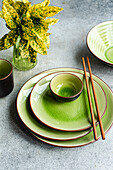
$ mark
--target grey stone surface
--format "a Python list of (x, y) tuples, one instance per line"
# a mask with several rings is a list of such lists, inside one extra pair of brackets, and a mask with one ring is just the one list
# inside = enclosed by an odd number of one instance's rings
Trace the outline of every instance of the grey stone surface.
[[(113, 19), (113, 1), (111, 0), (52, 0), (50, 5), (56, 6), (64, 7), (64, 11), (54, 17), (61, 19), (58, 23), (50, 28), (51, 36), (51, 44), (47, 56), (38, 55), (38, 63), (34, 69), (27, 71), (19, 71), (14, 68), (14, 81), (15, 85), (14, 89), (12, 93), (6, 97), (0, 99), (0, 170), (87, 170), (113, 170), (113, 127), (106, 136), (106, 140), (102, 141), (101, 139), (94, 143), (83, 147), (67, 149), (68, 148), (58, 148), (41, 142), (37, 140), (33, 137), (24, 129), (23, 125), (19, 119), (17, 115), (15, 103), (17, 94), (21, 86), (29, 79), (36, 74), (42, 71), (53, 68), (60, 67), (72, 67), (82, 69), (81, 57), (88, 55), (90, 58), (93, 73), (98, 76), (106, 82), (111, 88), (113, 91), (113, 68), (110, 67), (104, 64), (92, 55), (87, 48), (86, 43), (86, 36), (90, 29), (97, 24), (106, 21)], [(13, 48), (4, 51), (0, 51), (0, 58), (5, 58), (11, 61), (13, 54)], [(8, 31), (5, 26), (5, 22), (0, 18), (0, 38)], [(36, 1), (31, 0), (32, 4), (42, 1)], [(0, 9), (2, 5), (2, 1), (0, 0)]]

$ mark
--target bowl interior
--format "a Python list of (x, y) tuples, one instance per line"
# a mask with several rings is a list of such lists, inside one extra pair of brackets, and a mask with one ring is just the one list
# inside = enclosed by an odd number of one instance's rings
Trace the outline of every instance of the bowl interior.
[(113, 63), (113, 21), (107, 21), (109, 22), (105, 22), (98, 25), (93, 28), (89, 33), (87, 37), (87, 44), (90, 50), (95, 56), (104, 61), (109, 63)]
[(82, 83), (80, 79), (76, 76), (71, 74), (60, 74), (56, 76), (52, 79), (51, 84), (51, 88), (54, 93), (60, 96), (65, 97), (69, 97), (77, 95), (81, 90), (82, 88)]
[(0, 59), (0, 79), (2, 79), (8, 76), (10, 73), (12, 69), (12, 67), (10, 63), (6, 60), (2, 59)]

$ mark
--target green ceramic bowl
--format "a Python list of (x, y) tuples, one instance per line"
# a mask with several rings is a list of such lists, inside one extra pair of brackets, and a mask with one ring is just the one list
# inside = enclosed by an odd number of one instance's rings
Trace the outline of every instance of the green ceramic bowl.
[(91, 29), (87, 36), (87, 45), (89, 49), (96, 57), (110, 66), (113, 66), (113, 21), (106, 21), (108, 22), (104, 22), (95, 26), (95, 27)]
[(11, 90), (12, 92), (14, 86), (13, 75), (13, 67), (11, 63), (7, 60), (0, 58), (0, 98), (4, 97), (10, 93), (11, 93)]
[(56, 100), (63, 102), (67, 102), (72, 101), (78, 98), (80, 95), (83, 89), (83, 84), (80, 78), (73, 74), (67, 73), (63, 73), (59, 74), (52, 78), (52, 80), (50, 82), (50, 89), (52, 93)]

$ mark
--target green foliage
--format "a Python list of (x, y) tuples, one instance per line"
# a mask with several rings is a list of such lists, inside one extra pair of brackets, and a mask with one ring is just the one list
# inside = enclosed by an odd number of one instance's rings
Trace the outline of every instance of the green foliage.
[(11, 47), (12, 46), (19, 43), (19, 52), (23, 58), (28, 58), (29, 61), (34, 62), (36, 61), (36, 56), (37, 52), (43, 55), (47, 55), (47, 47), (48, 49), (50, 44), (50, 40), (49, 36), (51, 34), (47, 32), (49, 28), (48, 27), (57, 23), (60, 20), (54, 18), (50, 19), (46, 19), (46, 17), (51, 17), (63, 10), (62, 8), (53, 6), (47, 6), (50, 4), (50, 0), (45, 0), (42, 2), (38, 4), (31, 6), (31, 3), (27, 0), (3, 0), (2, 11), (0, 11), (0, 17), (6, 20), (6, 25), (10, 30), (10, 32), (2, 37), (0, 40), (0, 50), (4, 50)]

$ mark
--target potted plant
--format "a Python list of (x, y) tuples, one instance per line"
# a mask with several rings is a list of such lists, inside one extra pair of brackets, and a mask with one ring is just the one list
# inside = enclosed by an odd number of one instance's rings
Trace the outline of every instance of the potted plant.
[(48, 54), (47, 53), (47, 48), (49, 48), (50, 41), (49, 37), (50, 33), (47, 32), (49, 28), (48, 27), (58, 22), (58, 19), (50, 18), (52, 19), (48, 18), (46, 20), (46, 17), (51, 17), (63, 10), (64, 9), (59, 7), (53, 6), (47, 6), (50, 4), (50, 0), (45, 0), (41, 3), (36, 4), (32, 6), (31, 7), (31, 3), (27, 0), (3, 0), (2, 11), (0, 11), (0, 17), (4, 19), (5, 19), (6, 25), (9, 30), (10, 30), (9, 33), (4, 35), (0, 40), (0, 50), (5, 50), (11, 47), (12, 46), (14, 46), (13, 51), (13, 65), (18, 69), (23, 70), (27, 70), (32, 68), (36, 65), (37, 61), (37, 53), (44, 55)]

